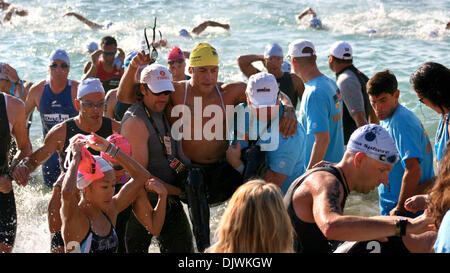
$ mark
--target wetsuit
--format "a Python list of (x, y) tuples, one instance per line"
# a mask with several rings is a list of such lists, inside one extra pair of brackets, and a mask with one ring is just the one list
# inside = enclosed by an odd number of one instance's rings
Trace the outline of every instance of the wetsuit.
[(89, 225), (89, 230), (87, 234), (80, 244), (81, 248), (81, 253), (116, 253), (118, 248), (119, 243), (117, 234), (115, 229), (111, 221), (107, 215), (103, 211), (102, 213), (107, 219), (111, 226), (109, 234), (105, 236), (100, 236), (93, 232), (90, 219), (88, 217)]
[[(347, 71), (351, 71), (355, 76), (359, 82), (360, 86), (361, 86), (360, 90), (348, 90), (350, 91), (357, 92), (359, 91), (361, 93), (363, 100), (365, 116), (367, 121), (370, 113), (371, 107), (368, 94), (366, 90), (366, 83), (368, 82), (369, 78), (352, 65), (351, 65), (336, 73), (336, 79), (338, 79), (341, 74)], [(344, 144), (346, 145), (351, 135), (357, 128), (357, 126), (348, 109), (349, 107), (346, 102), (352, 100), (346, 98), (346, 95), (349, 96), (348, 91), (340, 88), (343, 96), (343, 100), (347, 107), (343, 107), (343, 116), (342, 118), (344, 134)]]
[(342, 185), (344, 189), (344, 197), (341, 203), (341, 208), (345, 208), (345, 203), (349, 193), (347, 187), (342, 178), (337, 168), (329, 164), (328, 166), (314, 169), (293, 182), (287, 192), (284, 198), (284, 204), (285, 204), (292, 223), (296, 232), (296, 239), (294, 245), (295, 252), (312, 253), (330, 253), (340, 242), (328, 240), (319, 228), (316, 223), (307, 223), (298, 218), (294, 209), (292, 199), (294, 194), (297, 189), (309, 175), (315, 172), (320, 171), (328, 172), (335, 176)]
[[(0, 243), (13, 246), (15, 241), (17, 228), (17, 218), (14, 194), (13, 189), (9, 193), (5, 194), (0, 192)], [(8, 156), (10, 148), (11, 138), (11, 127), (9, 123), (6, 105), (7, 97), (0, 92), (0, 176), (8, 173), (9, 167), (8, 160)]]
[[(210, 216), (210, 212), (209, 205), (218, 205), (229, 199), (237, 188), (243, 183), (243, 176), (236, 170), (223, 158), (217, 162), (209, 164), (205, 164), (193, 162), (184, 186), (186, 191), (187, 203), (189, 207), (189, 212), (198, 251), (203, 252), (206, 248), (210, 246), (210, 230), (209, 226)], [(216, 90), (220, 98), (222, 106), (224, 112), (226, 112), (225, 107), (221, 93), (216, 84)], [(188, 87), (187, 83), (185, 89), (184, 105), (186, 105)]]
[(279, 90), (286, 94), (289, 98), (294, 108), (295, 109), (296, 109), (298, 102), (298, 94), (294, 87), (290, 72), (283, 72), (282, 76), (278, 79), (276, 79), (279, 86)]
[[(73, 105), (71, 91), (71, 80), (68, 80), (65, 88), (60, 94), (56, 94), (51, 90), (49, 82), (46, 82), (39, 106), (39, 110), (41, 118), (43, 133), (44, 138), (53, 126), (79, 114)], [(42, 172), (44, 180), (44, 184), (49, 187), (51, 187), (58, 177), (60, 173), (58, 165), (58, 154), (56, 151), (42, 166)]]
[[(86, 132), (79, 129), (75, 122), (76, 121), (72, 118), (65, 121), (66, 125), (66, 136), (63, 149), (59, 156), (59, 168), (63, 171), (68, 171), (64, 167), (64, 162), (66, 155), (66, 149), (69, 145), (69, 141), (74, 135), (79, 134), (89, 135), (91, 132)], [(106, 117), (102, 117), (102, 126), (98, 131), (94, 132), (101, 137), (106, 138), (113, 134), (112, 128), (111, 119)], [(52, 248), (64, 247), (64, 243), (61, 234), (61, 230), (51, 235), (51, 242)], [(100, 155), (100, 153), (90, 148), (87, 149), (94, 155)]]
[(100, 59), (98, 60), (96, 77), (99, 78), (102, 83), (103, 86), (106, 93), (110, 90), (118, 87), (119, 85), (120, 80), (123, 74), (124, 73), (115, 66), (113, 66), (113, 71), (111, 72), (107, 72), (103, 67), (103, 61)]
[[(164, 112), (155, 112), (150, 110), (141, 102), (135, 102), (129, 109), (125, 115), (122, 122), (131, 117), (137, 117), (144, 122), (149, 133), (149, 138), (147, 139), (148, 159), (148, 164), (146, 167), (149, 172), (166, 183), (177, 187), (181, 187), (181, 181), (186, 177), (186, 171), (178, 173), (170, 166), (169, 162), (173, 162), (174, 158), (182, 162), (185, 166), (189, 166), (190, 160), (182, 153), (181, 142), (175, 141), (173, 137), (170, 137), (170, 152), (160, 140), (170, 136), (170, 125)], [(166, 211), (164, 224), (158, 238), (161, 253), (181, 253), (194, 252), (192, 233), (190, 226), (189, 221), (178, 196), (168, 195)], [(142, 226), (132, 213), (128, 222), (126, 234), (126, 244), (128, 253), (137, 253), (135, 252), (147, 253), (153, 236)], [(158, 195), (149, 191), (147, 196), (152, 206), (155, 207), (158, 200)]]

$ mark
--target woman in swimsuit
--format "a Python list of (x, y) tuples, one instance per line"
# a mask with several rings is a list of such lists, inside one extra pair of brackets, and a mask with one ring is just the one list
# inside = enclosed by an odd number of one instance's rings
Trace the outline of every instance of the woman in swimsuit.
[[(70, 147), (72, 154), (72, 160), (63, 182), (62, 191), (62, 201), (61, 216), (63, 224), (62, 231), (66, 252), (81, 252), (85, 253), (116, 252), (118, 245), (118, 238), (114, 227), (119, 213), (130, 205), (134, 201), (141, 190), (154, 191), (159, 195), (158, 204), (154, 210), (150, 204), (140, 204), (135, 207), (134, 212), (144, 220), (147, 230), (154, 235), (158, 235), (164, 222), (166, 203), (167, 191), (157, 178), (150, 175), (140, 164), (98, 135), (92, 134), (88, 141), (74, 142)], [(116, 181), (113, 169), (110, 164), (100, 157), (90, 157), (83, 148), (84, 145), (101, 152), (105, 152), (121, 164), (132, 178), (115, 196), (114, 191)], [(78, 189), (81, 194), (81, 199), (78, 203)]]

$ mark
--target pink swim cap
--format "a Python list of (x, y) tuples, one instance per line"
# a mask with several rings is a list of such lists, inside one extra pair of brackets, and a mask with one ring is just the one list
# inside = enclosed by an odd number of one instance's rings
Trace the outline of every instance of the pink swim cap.
[[(116, 148), (120, 148), (120, 152), (121, 151), (130, 156), (131, 156), (131, 146), (127, 139), (123, 136), (119, 134), (111, 134), (107, 139), (109, 142), (116, 146)], [(110, 162), (114, 165), (119, 164), (117, 160), (112, 158), (108, 155), (103, 152), (101, 152), (101, 157)]]
[(174, 46), (170, 51), (168, 55), (168, 60), (171, 61), (175, 61), (179, 59), (185, 59), (184, 55), (182, 51), (179, 47)]

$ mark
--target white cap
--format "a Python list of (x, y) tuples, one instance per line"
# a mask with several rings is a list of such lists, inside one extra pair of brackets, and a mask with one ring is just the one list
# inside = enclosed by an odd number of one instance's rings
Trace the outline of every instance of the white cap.
[(276, 105), (279, 88), (276, 80), (275, 76), (266, 72), (261, 72), (250, 76), (248, 81), (246, 90), (246, 94), (253, 108), (271, 107)]
[(160, 93), (166, 91), (175, 91), (174, 87), (172, 83), (172, 76), (169, 70), (165, 67), (161, 65), (155, 63), (145, 67), (142, 71), (140, 77), (140, 83), (146, 83), (152, 92), (153, 93)]
[(268, 44), (265, 48), (264, 54), (264, 58), (267, 58), (271, 56), (276, 56), (283, 57), (283, 52), (281, 46), (275, 43), (271, 43), (273, 44)]
[(331, 47), (329, 51), (329, 54), (339, 59), (346, 60), (350, 60), (353, 58), (353, 54), (351, 45), (348, 43), (344, 41), (337, 41), (339, 42), (335, 42)]
[(97, 50), (98, 50), (99, 47), (97, 43), (95, 42), (90, 42), (86, 47), (87, 50), (89, 50), (87, 51), (91, 53)]
[[(101, 172), (104, 173), (113, 170), (112, 166), (104, 159), (100, 156), (95, 155), (93, 156), (100, 169)], [(77, 188), (81, 190), (85, 188), (90, 185), (93, 181), (86, 179), (82, 173), (78, 172), (77, 175)]]
[(50, 62), (56, 60), (61, 60), (65, 62), (66, 64), (70, 66), (70, 60), (68, 55), (66, 51), (61, 49), (56, 49), (58, 50), (55, 50), (51, 53), (49, 58)]
[(352, 134), (348, 142), (347, 147), (347, 151), (358, 152), (363, 152), (369, 157), (384, 163), (387, 164), (394, 165), (398, 162), (399, 158), (398, 152), (395, 143), (393, 139), (386, 130), (382, 127), (378, 125), (374, 124), (367, 124), (356, 129)]
[(79, 85), (78, 84), (77, 98), (80, 99), (84, 96), (88, 94), (93, 93), (100, 92), (104, 94), (105, 92), (103, 86), (101, 82), (98, 78), (88, 78), (86, 79), (81, 81)]
[(282, 66), (281, 65), (281, 70), (284, 72), (291, 72), (291, 64), (286, 60), (284, 60)]
[[(316, 55), (315, 47), (314, 47), (313, 43), (307, 40), (298, 39), (289, 44), (288, 55), (289, 56), (293, 58), (298, 57), (309, 57), (315, 55)], [(304, 48), (311, 48), (313, 51), (313, 53), (303, 53)]]

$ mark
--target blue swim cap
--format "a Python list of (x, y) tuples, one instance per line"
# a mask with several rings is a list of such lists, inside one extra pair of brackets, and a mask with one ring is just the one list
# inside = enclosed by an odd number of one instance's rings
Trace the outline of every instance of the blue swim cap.
[(264, 54), (264, 58), (269, 58), (267, 57), (274, 56), (283, 57), (283, 52), (281, 46), (275, 43), (271, 43), (273, 44), (268, 44), (265, 48)]
[(179, 35), (183, 37), (190, 38), (191, 38), (191, 36), (187, 30), (186, 29), (182, 29), (179, 31)]
[(86, 47), (86, 49), (89, 50), (87, 51), (91, 53), (97, 50), (98, 50), (99, 47), (97, 43), (96, 42), (93, 42), (89, 43)]
[(376, 33), (376, 30), (372, 29), (369, 29), (367, 30), (366, 31), (367, 34), (372, 34)]
[(109, 29), (113, 24), (113, 22), (108, 22), (108, 23), (105, 27), (105, 29)]
[(288, 61), (284, 60), (282, 66), (281, 65), (281, 70), (284, 72), (291, 72), (291, 65)]
[(311, 19), (309, 23), (310, 25), (310, 27), (320, 29), (322, 28), (322, 24), (321, 20), (316, 17), (315, 17)]

